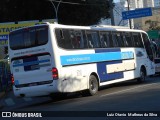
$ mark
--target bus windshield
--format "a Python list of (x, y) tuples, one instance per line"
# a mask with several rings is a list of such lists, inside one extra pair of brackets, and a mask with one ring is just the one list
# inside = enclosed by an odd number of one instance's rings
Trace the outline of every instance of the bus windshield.
[(27, 48), (33, 47), (46, 44), (48, 41), (48, 27), (46, 26), (40, 26), (38, 27), (33, 27), (20, 30), (13, 32), (10, 33), (9, 40), (10, 48), (14, 50), (22, 49)]

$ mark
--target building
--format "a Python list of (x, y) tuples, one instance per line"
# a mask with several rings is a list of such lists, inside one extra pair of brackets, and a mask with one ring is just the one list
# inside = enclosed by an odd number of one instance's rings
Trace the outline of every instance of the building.
[[(129, 2), (130, 6), (130, 9), (142, 8), (149, 7), (154, 7), (154, 0), (129, 0), (130, 4)], [(126, 1), (127, 0), (125, 0), (125, 1)]]
[(146, 7), (154, 7), (154, 0), (143, 0), (143, 5), (144, 9)]
[(155, 27), (160, 26), (160, 8), (152, 8), (152, 16), (147, 17), (143, 17), (135, 19), (134, 20), (134, 28), (136, 29), (140, 29), (146, 31), (148, 31), (152, 25), (152, 27)]
[(160, 7), (160, 0), (154, 0), (154, 6), (156, 7)]
[(143, 0), (129, 0), (130, 8), (132, 10), (138, 8), (143, 8)]
[[(124, 0), (120, 0), (120, 2), (116, 3), (114, 9), (114, 17), (115, 25), (122, 26), (127, 26), (128, 28), (129, 24), (128, 20), (122, 20), (122, 13), (123, 11), (127, 11), (128, 9), (128, 5), (127, 1), (129, 2), (129, 8), (130, 10), (134, 10), (138, 8), (154, 7), (157, 2), (157, 7), (160, 3), (160, 0)], [(141, 18), (131, 19), (131, 27), (134, 28), (147, 30), (147, 28), (149, 26), (144, 25), (144, 24), (143, 18), (145, 19), (145, 21), (148, 17), (146, 19), (146, 17)], [(102, 19), (101, 24), (103, 24), (111, 25), (111, 20), (109, 19), (105, 20), (103, 20)], [(152, 17), (154, 21), (155, 20), (159, 20), (160, 19), (156, 17)], [(145, 28), (141, 26), (145, 26), (146, 28)], [(158, 14), (155, 15), (158, 16)], [(154, 11), (155, 13), (155, 10)], [(138, 21), (140, 22), (137, 22)], [(134, 23), (135, 22), (137, 23)]]

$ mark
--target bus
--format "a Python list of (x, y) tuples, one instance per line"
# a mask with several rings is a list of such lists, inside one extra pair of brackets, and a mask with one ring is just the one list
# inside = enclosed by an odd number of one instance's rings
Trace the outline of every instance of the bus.
[(84, 93), (90, 95), (95, 95), (98, 91), (99, 87), (110, 84), (124, 81), (136, 79), (140, 82), (145, 81), (146, 77), (147, 76), (155, 74), (155, 70), (153, 53), (152, 49), (151, 42), (146, 32), (139, 30), (135, 30), (122, 27), (114, 26), (77, 26), (54, 24), (48, 23), (44, 23), (44, 24), (32, 26), (20, 29), (10, 32), (9, 36), (9, 40), (8, 44), (11, 71), (12, 74), (13, 88), (15, 96), (19, 96), (26, 97), (52, 95), (59, 93), (68, 93), (81, 91), (85, 91)]

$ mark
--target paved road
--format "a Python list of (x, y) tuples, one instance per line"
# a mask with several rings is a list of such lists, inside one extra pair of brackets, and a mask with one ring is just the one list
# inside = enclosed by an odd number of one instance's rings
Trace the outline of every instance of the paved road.
[[(51, 98), (42, 98), (44, 99), (37, 98), (33, 103), (33, 101), (27, 104), (25, 103), (20, 104), (22, 105), (17, 104), (9, 108), (10, 107), (3, 109), (5, 110), (10, 109), (8, 110), (29, 111), (97, 111), (97, 114), (99, 113), (98, 111), (109, 111), (107, 112), (114, 111), (123, 112), (128, 111), (126, 112), (133, 111), (137, 111), (156, 112), (156, 111), (160, 113), (160, 76), (153, 76), (155, 77), (147, 78), (147, 79), (145, 83), (139, 84), (135, 82), (137, 81), (133, 81), (122, 83), (116, 84), (103, 87), (98, 93), (97, 95), (93, 96), (82, 97), (80, 94), (77, 94), (71, 95), (64, 99), (54, 100), (49, 99)], [(96, 119), (106, 119), (106, 117), (98, 118), (96, 116)], [(160, 118), (155, 117), (151, 119), (153, 120), (156, 119), (160, 119)], [(123, 118), (116, 117), (117, 119), (118, 120)], [(145, 117), (142, 119), (148, 119), (152, 117), (147, 118)], [(89, 117), (86, 119), (94, 119)], [(128, 119), (136, 119), (132, 117)], [(92, 113), (95, 114), (95, 112)], [(61, 118), (56, 118), (59, 119)]]
[(156, 76), (155, 77), (149, 78), (148, 78), (146, 82), (141, 84), (137, 84), (136, 81), (134, 81), (118, 84), (107, 86), (101, 89), (97, 95), (93, 96), (82, 97), (82, 96), (78, 94), (72, 95), (71, 96), (64, 99), (59, 100), (55, 101), (49, 100), (38, 104), (34, 104), (29, 106), (26, 106), (19, 109), (24, 110), (36, 110), (59, 111), (101, 111), (99, 110), (106, 111), (147, 111), (145, 110), (154, 111), (160, 111), (160, 77)]

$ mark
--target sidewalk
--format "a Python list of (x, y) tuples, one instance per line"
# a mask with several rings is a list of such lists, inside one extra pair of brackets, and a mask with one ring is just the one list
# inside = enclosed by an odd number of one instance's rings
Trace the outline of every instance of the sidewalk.
[(5, 94), (4, 90), (3, 92), (0, 92), (0, 99), (3, 98), (3, 97)]

